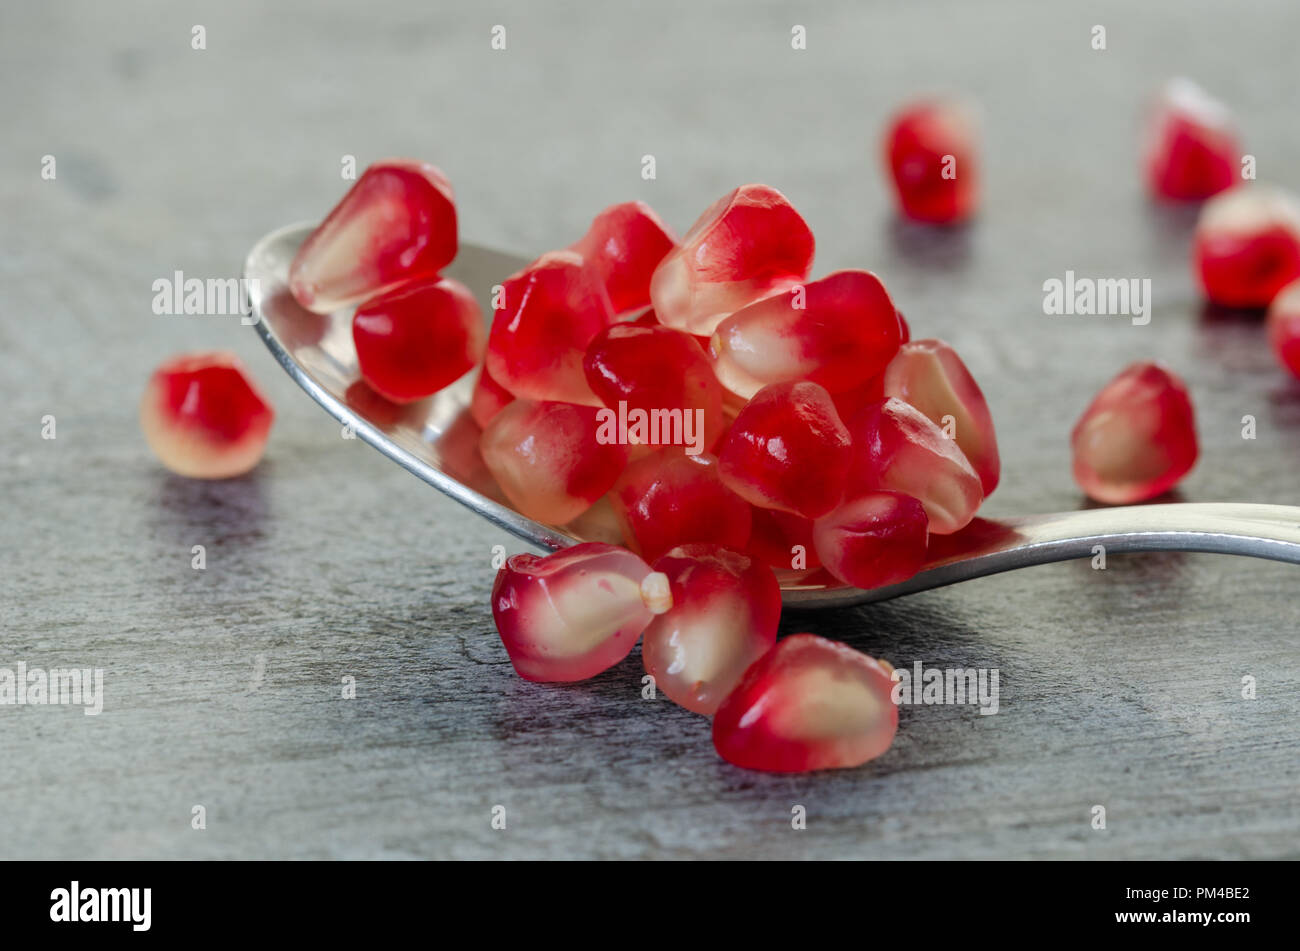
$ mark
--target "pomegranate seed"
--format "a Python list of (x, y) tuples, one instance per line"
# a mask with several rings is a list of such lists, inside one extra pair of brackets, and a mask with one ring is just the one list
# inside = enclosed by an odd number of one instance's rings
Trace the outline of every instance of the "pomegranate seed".
[(880, 280), (869, 271), (846, 270), (753, 303), (723, 320), (710, 343), (717, 377), (728, 390), (747, 398), (769, 383), (805, 379), (820, 384), (832, 393), (850, 389), (882, 371), (899, 347), (901, 329), (893, 303)]
[(746, 305), (804, 280), (810, 271), (814, 252), (814, 238), (805, 221), (779, 191), (764, 185), (751, 184), (739, 187), (710, 206), (693, 225), (679, 246), (662, 259), (651, 280), (650, 293), (659, 321), (667, 326), (698, 335), (710, 336), (725, 317)]
[(1159, 197), (1180, 200), (1205, 199), (1232, 186), (1238, 181), (1241, 153), (1229, 112), (1223, 104), (1210, 97), (1194, 83), (1186, 79), (1177, 79), (1167, 84), (1156, 104), (1145, 154), (1146, 173), (1151, 191)]
[(1091, 499), (1108, 504), (1129, 504), (1151, 499), (1171, 489), (1194, 466), (1198, 453), (1193, 409), (1185, 383), (1160, 363), (1142, 362), (1127, 367), (1097, 394), (1072, 431), (1073, 472), (1076, 483)]
[(611, 503), (623, 527), (623, 536), (629, 547), (651, 561), (678, 545), (696, 542), (711, 543), (742, 551), (748, 543), (751, 529), (751, 506), (721, 483), (717, 458), (709, 454), (689, 455), (679, 448), (668, 448), (631, 463), (620, 477), (610, 493)]
[(235, 354), (223, 351), (186, 354), (163, 363), (152, 374), (140, 404), (140, 424), (150, 448), (166, 468), (184, 477), (218, 479), (241, 475), (252, 469), (262, 456), (275, 413), (248, 376)]
[(858, 766), (886, 752), (897, 730), (898, 709), (893, 700), (892, 667), (841, 644), (810, 634), (797, 634), (785, 638), (746, 671), (737, 688), (721, 703), (713, 722), (713, 742), (719, 754), (730, 763), (749, 769), (786, 773)]
[(901, 212), (907, 217), (927, 223), (951, 224), (966, 220), (975, 210), (978, 190), (976, 127), (972, 110), (962, 104), (944, 101), (928, 101), (911, 105), (896, 116), (886, 135), (886, 154)]
[(883, 399), (883, 380), (880, 375), (868, 379), (856, 387), (832, 395), (833, 401), (842, 420), (851, 421), (861, 414), (866, 407)]
[(1215, 303), (1226, 307), (1265, 308), (1282, 287), (1300, 277), (1300, 208), (1289, 194), (1266, 186), (1254, 185), (1229, 190), (1206, 203), (1201, 212), (1194, 240), (1194, 259), (1206, 296)]
[(752, 524), (748, 551), (766, 564), (784, 571), (812, 571), (822, 566), (814, 545), (814, 523), (810, 520), (790, 513), (752, 506), (751, 510)]
[(882, 396), (899, 398), (914, 407), (943, 429), (946, 417), (951, 417), (952, 436), (980, 477), (984, 496), (993, 493), (1000, 479), (1000, 461), (992, 417), (981, 390), (960, 358), (948, 344), (939, 340), (921, 340), (905, 344), (890, 363), (881, 379)]
[(471, 395), (470, 414), (479, 427), (485, 429), (491, 421), (503, 408), (513, 402), (514, 396), (492, 378), (485, 364), (480, 365), (480, 371)]
[(514, 401), (499, 412), (482, 434), (480, 445), (483, 459), (511, 503), (526, 517), (557, 526), (574, 519), (612, 487), (628, 461), (626, 446), (598, 442), (595, 408), (555, 402), (535, 402), (523, 399)]
[(457, 251), (457, 219), (452, 188), (443, 173), (434, 166), (413, 160), (393, 159), (371, 165), (299, 249), (290, 267), (290, 286), (293, 296), (308, 310), (325, 314), (392, 290), (403, 283), (432, 278), (453, 259)]
[(1270, 343), (1279, 363), (1295, 376), (1300, 377), (1300, 280), (1285, 287), (1273, 300), (1267, 313), (1267, 326)]
[(578, 252), (603, 282), (615, 313), (619, 314), (647, 306), (650, 302), (650, 279), (657, 265), (676, 245), (676, 237), (645, 202), (631, 201), (611, 206), (597, 215), (584, 237), (571, 246), (571, 250)]
[(738, 415), (719, 450), (721, 480), (736, 493), (754, 505), (790, 512), (810, 519), (823, 515), (839, 503), (852, 457), (850, 437), (825, 389), (816, 383), (803, 381), (768, 385), (759, 391)]
[[(622, 401), (629, 412), (641, 409), (647, 421), (662, 420), (648, 434), (658, 431), (662, 441), (647, 440), (647, 445), (665, 445), (681, 439), (680, 445), (694, 440), (697, 449), (712, 449), (723, 426), (721, 387), (706, 356), (693, 336), (669, 328), (620, 323), (603, 330), (591, 343), (583, 360), (587, 383), (606, 407), (617, 409)], [(684, 440), (689, 426), (692, 440)], [(630, 427), (629, 438), (639, 436)]]
[(859, 588), (872, 588), (899, 583), (913, 576), (925, 562), (928, 536), (928, 521), (923, 505), (911, 496), (896, 492), (870, 492), (844, 504), (815, 523), (814, 540), (821, 561), (829, 572), (841, 582)]
[(542, 682), (572, 682), (592, 677), (624, 659), (651, 620), (671, 607), (666, 578), (653, 572), (641, 558), (623, 549), (595, 542), (581, 544), (544, 557), (530, 554), (513, 555), (498, 572), (492, 591), (493, 616), (503, 643), (518, 674), (526, 680)]
[(671, 587), (672, 608), (652, 620), (644, 632), (642, 654), (645, 670), (655, 679), (656, 687), (678, 705), (697, 713), (711, 716), (750, 666), (774, 646), (781, 612), (781, 589), (771, 569), (742, 554), (713, 545), (693, 544), (675, 548), (652, 563), (655, 571), (666, 575)]
[(502, 306), (495, 313), (489, 337), (486, 364), (492, 377), (516, 397), (538, 400), (562, 401), (597, 406), (602, 405), (589, 388), (582, 368), (583, 354), (593, 338), (613, 321), (609, 298), (591, 270), (584, 266), (581, 256), (568, 250), (548, 253), (504, 282)]
[(653, 308), (648, 308), (641, 313), (630, 320), (626, 321), (629, 325), (645, 327), (659, 327), (663, 326), (659, 321)]
[(952, 534), (970, 523), (983, 499), (980, 479), (955, 441), (947, 438), (939, 428), (917, 409), (902, 400), (892, 397), (867, 408), (853, 423), (854, 462), (847, 480), (846, 499), (853, 500), (869, 492), (882, 491), (900, 492), (917, 498), (925, 509), (931, 534)]
[(471, 292), (460, 282), (444, 279), (403, 286), (360, 304), (353, 317), (352, 331), (362, 378), (377, 392), (396, 403), (409, 403), (433, 394), (468, 372), (482, 355), (486, 336), (481, 311)]

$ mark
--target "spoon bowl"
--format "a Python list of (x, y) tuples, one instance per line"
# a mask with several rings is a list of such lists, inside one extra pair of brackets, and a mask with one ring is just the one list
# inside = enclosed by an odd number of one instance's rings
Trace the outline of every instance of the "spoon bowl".
[[(405, 469), (508, 532), (537, 547), (555, 551), (583, 541), (614, 541), (595, 519), (559, 527), (542, 524), (513, 511), (477, 453), (479, 429), (467, 412), (475, 379), (472, 373), (423, 401), (396, 407), (361, 383), (351, 333), (351, 310), (320, 316), (302, 308), (288, 291), (288, 270), (295, 253), (315, 225), (299, 223), (265, 235), (250, 251), (244, 264), (255, 329), (288, 375), (343, 426)], [(1031, 565), (1093, 556), (1097, 544), (1110, 553), (1175, 550), (1236, 554), (1300, 563), (1300, 507), (1246, 503), (1172, 503), (1095, 509), (999, 520), (978, 519), (954, 536), (932, 536), (928, 562), (917, 575), (899, 584), (865, 591), (842, 585), (823, 571), (781, 582), (784, 604), (799, 608), (839, 607), (885, 599)], [(471, 288), (488, 316), (490, 288), (528, 263), (519, 257), (465, 243), (446, 273)]]

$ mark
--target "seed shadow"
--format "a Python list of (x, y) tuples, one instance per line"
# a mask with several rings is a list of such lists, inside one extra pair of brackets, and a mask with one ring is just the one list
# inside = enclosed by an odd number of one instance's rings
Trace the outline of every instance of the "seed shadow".
[(925, 270), (957, 271), (965, 268), (971, 259), (972, 225), (968, 222), (946, 226), (923, 224), (896, 214), (888, 223), (887, 232), (889, 246), (895, 259)]

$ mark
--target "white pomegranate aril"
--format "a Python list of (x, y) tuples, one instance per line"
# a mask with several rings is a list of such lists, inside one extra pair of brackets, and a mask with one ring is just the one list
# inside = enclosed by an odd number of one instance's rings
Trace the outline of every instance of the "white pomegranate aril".
[(748, 769), (788, 773), (858, 766), (888, 751), (897, 729), (898, 709), (893, 700), (892, 667), (841, 644), (810, 634), (795, 634), (784, 639), (747, 670), (739, 684), (718, 709), (712, 726), (715, 749), (726, 761)]
[(1076, 482), (1091, 499), (1108, 504), (1131, 504), (1157, 497), (1175, 486), (1193, 466), (1199, 454), (1193, 409), (1185, 383), (1169, 369), (1158, 363), (1142, 362), (1127, 367), (1098, 393), (1072, 431), (1073, 471)]
[(1202, 209), (1194, 237), (1194, 261), (1204, 292), (1209, 300), (1224, 307), (1245, 308), (1265, 308), (1284, 286), (1300, 277), (1300, 206), (1290, 194), (1265, 185), (1248, 185), (1232, 189), (1208, 201)]
[(290, 267), (289, 281), (292, 294), (303, 307), (318, 313), (328, 313), (396, 288), (399, 284), (432, 278), (456, 255), (458, 245), (456, 212), (452, 188), (443, 173), (432, 165), (412, 160), (398, 159), (377, 162), (366, 169), (349, 191), (299, 249)]
[(781, 192), (768, 186), (753, 184), (737, 188), (710, 206), (686, 234), (680, 245), (663, 258), (651, 278), (650, 295), (658, 320), (666, 326), (697, 335), (710, 336), (724, 318), (748, 304), (806, 279), (814, 255), (814, 239), (806, 223)]
[(499, 634), (517, 672), (529, 681), (566, 682), (591, 678), (625, 658), (654, 616), (671, 608), (667, 578), (656, 574), (637, 556), (621, 548), (599, 543), (584, 543), (545, 557), (529, 554), (513, 555), (499, 571), (492, 592), (493, 614)]
[(899, 348), (901, 328), (894, 305), (880, 280), (869, 271), (845, 270), (753, 303), (722, 321), (709, 344), (719, 382), (730, 391), (749, 398), (766, 384), (804, 379), (820, 384), (832, 393), (848, 390), (880, 372)]
[(711, 716), (749, 666), (774, 645), (781, 611), (780, 587), (771, 569), (747, 556), (718, 546), (694, 544), (679, 546), (656, 560), (653, 567), (671, 584), (671, 609), (655, 618), (645, 630), (642, 651), (646, 671), (655, 678), (656, 687), (677, 704), (695, 712)]
[(547, 524), (560, 525), (575, 519), (611, 488), (628, 462), (627, 447), (598, 441), (595, 408), (555, 402), (534, 402), (522, 399), (514, 401), (498, 412), (482, 435), (480, 445), (483, 460), (512, 504), (524, 515)]
[(199, 352), (176, 357), (159, 366), (149, 381), (139, 407), (140, 424), (151, 450), (170, 471), (192, 478), (217, 479), (239, 476), (251, 470), (262, 457), (274, 417), (272, 408), (244, 371), (242, 364), (232, 352)]
[(980, 388), (956, 352), (945, 342), (933, 339), (914, 341), (903, 345), (885, 370), (880, 382), (882, 397), (896, 397), (913, 406), (939, 427), (952, 426), (951, 435), (981, 478), (983, 493), (986, 497), (994, 491), (1000, 478), (1000, 461), (992, 416)]
[(852, 425), (853, 463), (846, 481), (845, 500), (850, 501), (868, 492), (883, 491), (899, 492), (917, 498), (925, 508), (931, 534), (952, 534), (971, 522), (983, 499), (980, 479), (955, 441), (950, 439), (921, 412), (904, 401), (891, 397), (864, 410)]

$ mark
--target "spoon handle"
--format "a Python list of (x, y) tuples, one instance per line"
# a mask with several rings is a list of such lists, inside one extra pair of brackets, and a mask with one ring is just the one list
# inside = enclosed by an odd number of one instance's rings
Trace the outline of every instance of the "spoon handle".
[(1300, 564), (1300, 507), (1251, 503), (1171, 503), (1163, 504), (1098, 508), (1060, 513), (1015, 517), (998, 521), (978, 519), (953, 536), (931, 536), (930, 556), (923, 571), (899, 584), (866, 591), (849, 589), (820, 592), (795, 588), (784, 592), (787, 605), (827, 607), (881, 600), (1019, 568), (1095, 555), (1098, 544), (1109, 554), (1148, 551), (1190, 551), (1241, 555)]

